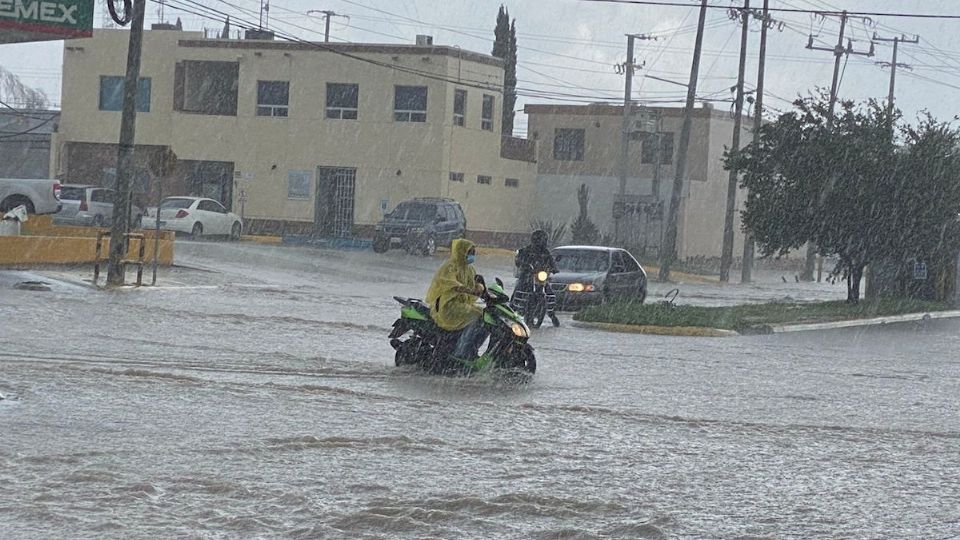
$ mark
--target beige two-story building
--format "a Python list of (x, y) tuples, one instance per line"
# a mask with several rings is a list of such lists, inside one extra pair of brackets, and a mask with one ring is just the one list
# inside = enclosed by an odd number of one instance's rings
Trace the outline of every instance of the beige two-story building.
[[(577, 188), (585, 183), (590, 189), (588, 215), (603, 233), (611, 235), (615, 231), (614, 202), (618, 202), (623, 108), (619, 106), (597, 105), (526, 105), (529, 136), (539, 143), (537, 188), (534, 211), (540, 219), (571, 223), (578, 213)], [(656, 257), (661, 243), (675, 175), (676, 155), (684, 108), (642, 108), (636, 107), (631, 121), (625, 198), (621, 202), (625, 242), (632, 249)], [(678, 256), (682, 259), (693, 257), (714, 258), (720, 257), (729, 172), (723, 169), (723, 152), (731, 143), (734, 123), (728, 112), (705, 107), (694, 110), (681, 208), (678, 218)], [(742, 253), (742, 236), (738, 209), (735, 230), (735, 257)], [(749, 131), (743, 128), (741, 141), (749, 141)], [(743, 204), (743, 191), (738, 194), (738, 208)]]
[[(435, 46), (427, 39), (412, 45), (345, 44), (276, 41), (259, 32), (256, 39), (208, 39), (201, 33), (156, 28), (144, 33), (136, 128), (137, 192), (146, 204), (155, 204), (161, 185), (147, 170), (151, 155), (169, 145), (180, 158), (177, 173), (162, 186), (165, 195), (200, 195), (215, 198), (245, 218), (248, 232), (294, 232), (344, 236), (363, 235), (400, 201), (415, 197), (448, 197), (458, 200), (465, 210), (470, 235), (484, 242), (527, 232), (536, 186), (535, 144), (531, 141), (500, 137), (503, 67), (500, 59), (452, 47)], [(91, 38), (65, 42), (63, 73), (62, 118), (54, 141), (50, 167), (66, 182), (102, 184), (112, 182), (116, 157), (128, 32), (104, 29)]]

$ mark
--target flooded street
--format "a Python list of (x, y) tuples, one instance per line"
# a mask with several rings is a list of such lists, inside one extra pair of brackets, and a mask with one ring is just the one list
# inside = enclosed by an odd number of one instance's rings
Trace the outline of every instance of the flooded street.
[[(20, 291), (0, 283), (0, 508), (0, 530), (4, 538), (250, 538), (960, 538), (960, 446), (958, 321), (939, 321), (866, 329), (716, 339), (616, 334), (575, 328), (566, 316), (560, 329), (544, 328), (533, 334), (539, 369), (530, 385), (515, 386), (487, 378), (442, 378), (396, 369), (386, 336), (399, 311), (393, 295), (421, 297), (440, 259), (251, 245), (177, 242), (179, 268), (164, 272), (160, 288), (103, 293), (62, 282), (48, 292)], [(843, 298), (843, 286), (785, 283), (774, 275), (752, 288), (681, 284), (681, 300), (706, 304), (779, 298)], [(508, 259), (480, 256), (478, 270), (512, 283)], [(652, 301), (673, 287), (653, 283)]]

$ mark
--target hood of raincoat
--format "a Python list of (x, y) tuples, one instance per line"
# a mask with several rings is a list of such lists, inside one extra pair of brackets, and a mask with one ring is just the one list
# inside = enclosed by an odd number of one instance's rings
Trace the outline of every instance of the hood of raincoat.
[(468, 294), (457, 292), (456, 287), (475, 288), (476, 271), (466, 261), (467, 254), (475, 245), (466, 239), (455, 239), (451, 246), (450, 257), (437, 271), (431, 283), (425, 299), (431, 310), (431, 315), (435, 323), (444, 330), (453, 331), (462, 329), (478, 317), (483, 312), (475, 305), (476, 297)]

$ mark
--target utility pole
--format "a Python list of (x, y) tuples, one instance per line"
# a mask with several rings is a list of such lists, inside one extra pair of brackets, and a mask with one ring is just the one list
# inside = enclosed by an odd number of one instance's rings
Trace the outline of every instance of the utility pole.
[(306, 12), (308, 15), (313, 14), (322, 14), (325, 20), (324, 43), (329, 42), (330, 28), (331, 17), (339, 16), (342, 17), (347, 17), (344, 15), (340, 15), (331, 10), (310, 10)]
[(679, 213), (682, 200), (685, 170), (694, 110), (699, 68), (702, 49), (706, 14), (708, 6), (707, 0), (701, 0), (698, 27), (685, 106), (684, 120), (682, 124), (675, 172), (667, 223), (667, 228), (660, 257), (659, 281), (664, 282), (669, 280), (671, 266), (677, 258), (677, 242)]
[[(746, 60), (746, 52), (750, 18), (749, 5), (749, 0), (744, 0), (743, 8), (739, 10), (731, 7), (731, 19), (740, 21), (742, 25), (740, 47), (739, 66), (734, 107), (734, 125), (731, 146), (731, 151), (735, 152), (739, 149), (744, 97), (744, 83)], [(738, 175), (732, 169), (729, 174), (721, 256), (720, 281), (725, 283), (729, 282), (731, 265), (733, 261), (734, 227), (736, 207), (736, 198), (738, 183)]]
[(133, 0), (133, 13), (128, 45), (128, 51), (119, 141), (116, 182), (117, 198), (114, 203), (113, 212), (107, 283), (115, 286), (124, 284), (124, 266), (122, 261), (127, 250), (127, 234), (130, 228), (131, 200), (132, 183), (134, 174), (135, 129), (142, 44), (142, 37), (146, 0)]
[[(840, 28), (837, 45), (832, 48), (813, 46), (814, 36), (810, 35), (806, 49), (833, 52), (835, 60), (831, 87), (827, 121), (828, 129), (832, 128), (834, 117), (834, 111), (837, 98), (841, 60), (842, 56), (852, 54), (866, 56), (874, 56), (874, 45), (871, 41), (870, 51), (866, 53), (854, 51), (850, 40), (844, 48), (844, 35), (847, 21), (850, 17), (845, 9), (840, 16)], [(817, 248), (812, 242), (808, 246), (804, 270), (799, 279), (806, 281), (814, 281), (813, 273), (816, 265), (817, 253)], [(818, 283), (822, 278), (822, 263), (817, 278)], [(868, 17), (856, 17), (862, 20), (869, 21)], [(827, 193), (821, 193), (822, 199)]]
[(627, 55), (625, 63), (615, 66), (617, 73), (625, 74), (624, 97), (622, 115), (621, 138), (621, 145), (619, 159), (619, 187), (617, 199), (614, 203), (615, 237), (618, 241), (624, 241), (623, 219), (625, 211), (626, 186), (629, 170), (629, 156), (630, 138), (632, 131), (632, 81), (636, 68), (642, 68), (643, 64), (637, 65), (634, 58), (635, 40), (656, 40), (657, 38), (639, 34), (627, 34)]
[(625, 75), (624, 96), (621, 131), (621, 144), (619, 160), (619, 187), (617, 199), (614, 203), (615, 230), (614, 235), (618, 243), (623, 241), (623, 219), (625, 211), (626, 184), (628, 175), (629, 155), (629, 140), (631, 128), (630, 124), (632, 113), (631, 109), (632, 99), (632, 83), (634, 72), (634, 51), (635, 35), (627, 34), (627, 54), (623, 69)]
[[(761, 29), (758, 70), (753, 133), (753, 143), (758, 145), (760, 138), (760, 130), (762, 126), (763, 110), (764, 75), (766, 55), (767, 31), (776, 24), (769, 16), (769, 0), (764, 0), (763, 8), (759, 18), (761, 22)], [(752, 273), (754, 261), (754, 242), (752, 236), (748, 232), (744, 238), (741, 274), (741, 283), (748, 283), (752, 281)], [(782, 23), (779, 24), (782, 30)]]
[(904, 35), (892, 38), (881, 38), (875, 32), (872, 40), (883, 42), (893, 42), (893, 50), (891, 62), (876, 62), (883, 67), (890, 67), (891, 70), (888, 94), (887, 109), (888, 115), (892, 118), (894, 107), (896, 71), (898, 67), (902, 67), (906, 69), (912, 69), (908, 64), (898, 63), (898, 45), (901, 43), (915, 44), (919, 43), (919, 35), (912, 38), (908, 38)]

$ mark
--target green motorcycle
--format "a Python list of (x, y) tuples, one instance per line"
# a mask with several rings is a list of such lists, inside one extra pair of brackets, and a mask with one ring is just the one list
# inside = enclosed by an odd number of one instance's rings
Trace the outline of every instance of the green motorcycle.
[(522, 317), (510, 307), (510, 298), (504, 291), (502, 282), (498, 277), (495, 284), (488, 288), (479, 276), (477, 281), (485, 286), (485, 294), (481, 297), (485, 304), (482, 316), (483, 330), (489, 337), (486, 349), (475, 360), (460, 360), (451, 356), (459, 337), (459, 332), (449, 332), (438, 327), (431, 319), (429, 306), (418, 299), (394, 297), (401, 305), (401, 316), (393, 325), (393, 329), (389, 335), (391, 345), (395, 350), (395, 362), (397, 366), (415, 365), (431, 373), (444, 374), (468, 374), (489, 371), (503, 371), (530, 376), (536, 371), (536, 361), (532, 347), (528, 344), (529, 330)]

